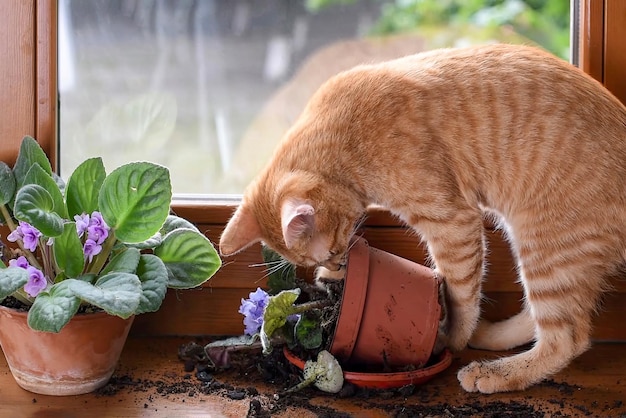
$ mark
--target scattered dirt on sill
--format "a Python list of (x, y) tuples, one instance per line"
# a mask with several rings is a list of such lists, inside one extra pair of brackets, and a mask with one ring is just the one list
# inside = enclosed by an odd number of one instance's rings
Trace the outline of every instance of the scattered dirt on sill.
[[(181, 359), (181, 373), (174, 376), (159, 376), (155, 379), (136, 379), (127, 374), (115, 375), (106, 386), (95, 393), (99, 396), (114, 396), (120, 393), (154, 391), (147, 402), (153, 402), (153, 396), (179, 395), (197, 398), (207, 395), (216, 395), (236, 401), (248, 400), (249, 405), (247, 418), (267, 418), (293, 408), (309, 411), (321, 418), (340, 418), (353, 416), (316, 403), (332, 397), (348, 398), (361, 409), (385, 411), (394, 418), (419, 417), (516, 417), (525, 418), (544, 417), (548, 413), (552, 416), (567, 416), (553, 411), (546, 411), (530, 402), (489, 400), (481, 399), (462, 405), (453, 405), (448, 403), (428, 404), (432, 400), (441, 396), (437, 387), (408, 385), (394, 390), (365, 390), (346, 384), (341, 392), (335, 395), (327, 394), (313, 388), (308, 388), (293, 394), (281, 394), (285, 389), (300, 381), (300, 372), (288, 363), (280, 350), (276, 349), (268, 356), (246, 354), (232, 357), (231, 368), (222, 371), (210, 370), (205, 364), (188, 359)], [(548, 389), (557, 391), (567, 397), (580, 388), (575, 386), (550, 380), (542, 383)], [(241, 381), (241, 376), (245, 376), (246, 386), (234, 385), (228, 382)], [(590, 412), (583, 406), (575, 407), (585, 416)], [(419, 402), (409, 405), (402, 401), (408, 398)], [(553, 403), (558, 405), (563, 399), (554, 399)]]

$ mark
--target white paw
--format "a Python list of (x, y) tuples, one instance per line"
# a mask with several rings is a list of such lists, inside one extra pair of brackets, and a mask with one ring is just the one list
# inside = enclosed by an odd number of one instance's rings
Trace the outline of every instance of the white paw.
[(343, 280), (346, 272), (346, 268), (344, 267), (336, 271), (330, 270), (322, 266), (316, 268), (314, 275), (315, 279), (314, 282), (317, 287), (321, 289), (326, 289), (324, 282), (327, 281), (332, 281)]

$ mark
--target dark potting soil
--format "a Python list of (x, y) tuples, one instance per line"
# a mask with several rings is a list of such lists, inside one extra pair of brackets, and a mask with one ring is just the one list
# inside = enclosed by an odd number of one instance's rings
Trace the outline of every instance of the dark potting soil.
[[(0, 302), (0, 305), (22, 312), (27, 312), (30, 307), (12, 296), (8, 296)], [(77, 314), (92, 313), (104, 311), (97, 307), (90, 305), (84, 304), (79, 307)]]
[[(310, 400), (311, 396), (334, 396), (354, 399), (363, 410), (376, 409), (388, 411), (391, 417), (421, 417), (434, 416), (457, 417), (544, 417), (545, 413), (531, 405), (513, 401), (509, 402), (494, 401), (486, 403), (477, 402), (460, 406), (445, 403), (434, 405), (412, 405), (406, 406), (402, 400), (412, 396), (419, 396), (425, 388), (408, 385), (397, 389), (375, 390), (362, 389), (346, 383), (341, 392), (335, 395), (325, 394), (313, 388), (307, 388), (300, 392), (285, 394), (284, 390), (298, 383), (301, 377), (301, 371), (288, 363), (279, 349), (274, 349), (270, 355), (264, 356), (260, 353), (252, 356), (247, 353), (243, 355), (233, 354), (230, 371), (245, 377), (250, 383), (261, 382), (276, 388), (276, 393), (263, 396), (254, 388), (225, 385), (219, 382), (220, 374), (225, 371), (211, 370), (206, 363), (197, 361), (197, 357), (193, 354), (186, 358), (182, 357), (185, 372), (194, 373), (197, 382), (201, 382), (195, 393), (216, 393), (232, 399), (250, 398), (249, 417), (269, 417), (273, 414), (289, 407), (301, 408), (313, 412), (320, 417), (348, 417), (353, 416), (330, 408), (311, 404)], [(204, 348), (192, 342), (181, 347), (180, 353), (197, 353)], [(185, 383), (178, 389), (182, 393), (187, 393), (188, 389)], [(396, 405), (390, 404), (386, 401), (396, 398), (400, 401)], [(166, 393), (173, 389), (168, 386), (157, 390)]]
[[(572, 405), (572, 395), (581, 388), (564, 382), (549, 380), (539, 383), (552, 398), (542, 399), (544, 406), (536, 404), (530, 397), (518, 400), (500, 401), (481, 394), (463, 404), (454, 401), (433, 403), (433, 400), (445, 399), (437, 386), (421, 385), (409, 385), (391, 390), (366, 390), (346, 383), (340, 393), (334, 395), (324, 393), (314, 388), (307, 388), (297, 393), (285, 393), (285, 389), (292, 387), (300, 381), (302, 372), (287, 362), (279, 346), (270, 355), (264, 356), (259, 350), (253, 354), (249, 351), (231, 353), (230, 368), (223, 370), (210, 368), (203, 354), (206, 341), (196, 340), (179, 346), (180, 374), (173, 372), (155, 375), (152, 379), (136, 379), (128, 374), (116, 374), (108, 384), (97, 392), (97, 396), (114, 396), (119, 393), (138, 392), (154, 392), (145, 401), (144, 407), (148, 408), (156, 396), (182, 395), (184, 399), (188, 397), (199, 399), (207, 395), (215, 395), (234, 400), (249, 402), (248, 417), (270, 417), (279, 412), (292, 408), (309, 411), (320, 417), (348, 417), (353, 416), (327, 406), (319, 405), (320, 399), (333, 397), (346, 398), (358, 408), (364, 411), (371, 410), (385, 411), (391, 417), (399, 418), (412, 417), (507, 417), (532, 418), (548, 416), (568, 416), (557, 411), (559, 406), (577, 409), (582, 416), (595, 414), (582, 405)], [(607, 405), (607, 417), (614, 409), (622, 405)], [(557, 406), (556, 410), (545, 407), (546, 403)], [(231, 384), (242, 381), (246, 384)]]

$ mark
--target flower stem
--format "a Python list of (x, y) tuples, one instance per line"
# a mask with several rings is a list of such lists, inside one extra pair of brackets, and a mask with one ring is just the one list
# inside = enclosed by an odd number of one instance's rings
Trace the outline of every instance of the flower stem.
[(11, 295), (21, 302), (29, 306), (33, 304), (33, 302), (26, 294), (22, 287), (21, 289), (16, 290), (12, 295)]
[(309, 310), (322, 308), (330, 305), (332, 303), (327, 300), (317, 300), (315, 301), (311, 301), (292, 306), (291, 314), (300, 314), (309, 311)]
[(284, 391), (285, 394), (299, 391), (307, 387), (316, 382), (317, 378), (317, 376), (312, 374), (309, 378), (305, 379), (304, 379), (299, 383), (292, 387)]
[(87, 270), (87, 273), (91, 273), (98, 274), (103, 267), (107, 260), (111, 252), (116, 241), (115, 233), (112, 230), (109, 234), (102, 247), (102, 251), (95, 257), (92, 263)]
[(12, 218), (5, 205), (6, 204), (2, 204), (1, 206), (0, 204), (0, 211), (2, 214), (5, 220), (11, 231), (14, 231), (16, 228), (16, 226), (12, 219)]

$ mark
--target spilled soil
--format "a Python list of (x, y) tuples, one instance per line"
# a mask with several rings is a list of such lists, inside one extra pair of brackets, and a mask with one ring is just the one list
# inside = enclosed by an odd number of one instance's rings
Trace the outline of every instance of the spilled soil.
[[(298, 383), (301, 377), (300, 371), (286, 361), (281, 350), (276, 349), (268, 357), (258, 353), (233, 354), (230, 368), (226, 370), (216, 370), (207, 365), (202, 355), (203, 345), (194, 341), (180, 346), (179, 353), (181, 364), (181, 374), (175, 378), (159, 380), (136, 379), (129, 375), (117, 375), (103, 388), (96, 393), (100, 396), (113, 396), (122, 391), (155, 391), (155, 396), (182, 395), (189, 397), (201, 397), (205, 395), (217, 395), (237, 401), (249, 400), (248, 417), (269, 417), (292, 408), (309, 411), (319, 417), (350, 417), (355, 416), (312, 401), (316, 399), (334, 397), (345, 398), (362, 410), (382, 410), (391, 417), (521, 417), (570, 416), (572, 414), (559, 412), (565, 400), (571, 401), (571, 395), (581, 388), (552, 380), (541, 383), (545, 390), (556, 395), (547, 402), (555, 407), (547, 409), (532, 402), (491, 400), (482, 396), (460, 405), (452, 399), (448, 402), (432, 402), (437, 399), (445, 399), (436, 386), (423, 385), (419, 386), (409, 385), (393, 390), (366, 390), (346, 383), (340, 393), (333, 395), (325, 394), (314, 388), (307, 388), (300, 392), (286, 394), (284, 390)], [(595, 415), (584, 406), (573, 405), (582, 417)], [(228, 382), (241, 381), (241, 376), (245, 376), (246, 385), (234, 385)], [(607, 413), (613, 408), (623, 405), (607, 405)], [(149, 408), (150, 397), (143, 407)], [(570, 401), (567, 406), (573, 407)]]

